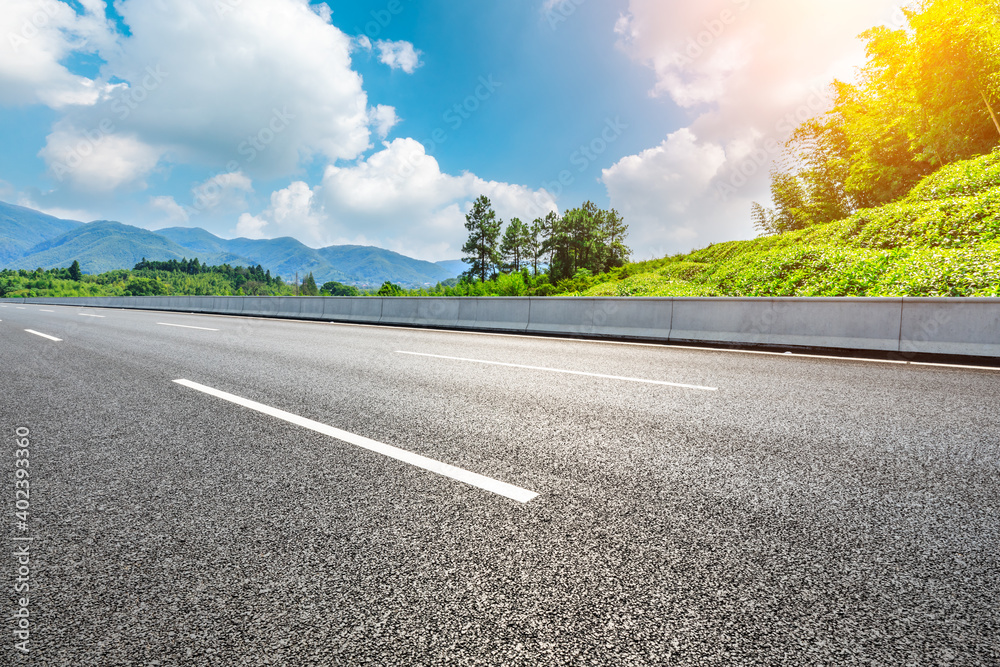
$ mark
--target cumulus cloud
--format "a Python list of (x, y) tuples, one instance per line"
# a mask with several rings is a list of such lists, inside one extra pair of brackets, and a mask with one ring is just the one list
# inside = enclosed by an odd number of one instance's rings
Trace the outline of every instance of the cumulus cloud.
[(272, 193), (269, 207), (256, 216), (245, 213), (240, 216), (235, 232), (240, 236), (257, 239), (292, 236), (308, 245), (319, 247), (327, 244), (326, 217), (321, 205), (316, 204), (314, 191), (304, 182), (297, 180), (284, 189)]
[(484, 180), (470, 173), (455, 176), (442, 172), (436, 160), (427, 154), (422, 144), (410, 138), (393, 140), (368, 158), (346, 167), (328, 166), (320, 185), (310, 189), (305, 182), (296, 182), (272, 195), (270, 206), (258, 215), (243, 214), (235, 231), (239, 235), (254, 238), (271, 238), (289, 234), (313, 246), (336, 244), (375, 245), (413, 256), (434, 261), (458, 258), (467, 235), (464, 225), (465, 216), (477, 196), (484, 194), (490, 198), (499, 216), (507, 221), (516, 216), (529, 221), (557, 208), (554, 201), (545, 190), (534, 191), (523, 186)]
[(240, 171), (215, 175), (192, 189), (193, 203), (196, 210), (205, 211), (218, 209), (227, 210), (244, 210), (248, 207), (247, 200), (247, 195), (253, 192), (252, 180)]
[(412, 43), (404, 41), (396, 41), (380, 40), (374, 44), (379, 51), (379, 61), (393, 69), (401, 69), (410, 75), (421, 65), (420, 58), (421, 52), (415, 49)]
[[(107, 62), (101, 72), (108, 80), (123, 81), (85, 108), (71, 108), (41, 155), (56, 160), (63, 148), (99, 134), (129, 137), (135, 152), (157, 156), (157, 161), (220, 167), (254, 176), (273, 177), (292, 172), (315, 155), (329, 160), (354, 159), (369, 147), (371, 120), (360, 76), (351, 69), (352, 40), (301, 0), (243, 0), (239, 3), (210, 0), (172, 0), (168, 2), (125, 1), (118, 6), (131, 35), (117, 35), (115, 47), (102, 52)], [(135, 170), (115, 176), (118, 185), (141, 180), (149, 173), (148, 160), (126, 160)], [(72, 184), (86, 188), (96, 168), (84, 164), (66, 174)], [(384, 110), (374, 118), (383, 130), (388, 117)]]
[(150, 198), (149, 203), (150, 207), (162, 215), (164, 224), (168, 225), (175, 224), (183, 224), (189, 222), (189, 215), (187, 211), (170, 196), (155, 196)]
[[(855, 36), (874, 25), (896, 20), (895, 0), (852, 0), (839, 4), (835, 13), (822, 3), (806, 3), (799, 0), (710, 0), (698, 3), (665, 3), (658, 0), (630, 0), (628, 10), (615, 25), (620, 47), (636, 61), (652, 69), (656, 78), (650, 95), (668, 98), (695, 115), (690, 127), (672, 134), (660, 146), (623, 159), (603, 173), (613, 205), (632, 214), (633, 246), (639, 238), (647, 247), (675, 251), (714, 241), (753, 236), (749, 210), (751, 200), (767, 202), (769, 166), (796, 124), (828, 108), (827, 86), (834, 77), (848, 80), (863, 61), (863, 46)], [(683, 182), (687, 189), (671, 186)]]
[(74, 52), (93, 53), (106, 53), (114, 43), (114, 32), (104, 15), (105, 7), (103, 0), (82, 0), (80, 13), (60, 0), (4, 0), (0, 10), (0, 83), (0, 103), (13, 105), (42, 104), (55, 108), (77, 105), (92, 105), (106, 97), (114, 87), (72, 72), (61, 62)]
[(143, 190), (146, 186), (143, 180), (156, 166), (162, 154), (163, 149), (147, 144), (133, 133), (116, 134), (102, 131), (99, 125), (95, 130), (81, 129), (70, 121), (61, 121), (47, 138), (46, 146), (38, 153), (47, 162), (55, 179), (60, 182), (70, 182), (81, 190), (89, 192), (109, 192), (128, 184)]
[(370, 122), (381, 139), (385, 139), (390, 131), (399, 121), (394, 107), (379, 104), (369, 111)]

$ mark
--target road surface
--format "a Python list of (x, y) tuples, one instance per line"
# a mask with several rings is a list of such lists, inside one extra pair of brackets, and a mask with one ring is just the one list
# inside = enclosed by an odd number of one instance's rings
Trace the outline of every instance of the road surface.
[[(646, 345), (167, 313), (6, 304), (0, 307), (0, 410), (5, 552), (29, 551), (26, 577), (15, 555), (4, 566), (4, 607), (30, 613), (28, 655), (15, 648), (18, 618), (5, 613), (3, 664), (434, 665), (1000, 665), (1000, 370)], [(30, 510), (24, 526), (18, 526), (15, 485), (23, 458), (30, 458)], [(31, 586), (26, 608), (14, 590), (19, 577)]]

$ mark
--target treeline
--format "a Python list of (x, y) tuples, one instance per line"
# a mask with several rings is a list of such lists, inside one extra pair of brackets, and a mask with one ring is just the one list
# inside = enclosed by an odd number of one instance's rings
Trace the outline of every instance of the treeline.
[[(259, 264), (251, 267), (233, 266), (226, 264), (214, 266), (202, 264), (198, 258), (177, 260), (153, 261), (143, 258), (132, 270), (138, 277), (170, 283), (185, 283), (183, 279), (178, 280), (178, 276), (210, 276), (213, 282), (228, 282), (233, 292), (238, 294), (255, 295), (268, 294), (275, 290), (280, 290), (285, 282), (279, 277), (273, 276)], [(197, 281), (186, 281), (190, 285), (197, 285)], [(137, 294), (143, 296), (156, 294)]]
[(94, 275), (82, 274), (78, 261), (68, 268), (0, 271), (0, 298), (55, 296), (61, 297), (84, 296), (163, 296), (167, 295), (190, 296), (226, 295), (239, 296), (356, 296), (363, 295), (357, 288), (334, 281), (327, 282), (320, 288), (310, 272), (299, 286), (285, 282), (261, 266), (247, 267), (225, 265), (213, 266), (202, 264), (199, 259), (186, 260), (151, 261), (144, 258), (130, 270), (116, 270)]
[(772, 210), (754, 203), (752, 213), (755, 225), (763, 234), (776, 234), (845, 218), (857, 211), (890, 203), (906, 195), (921, 179), (946, 165), (989, 153), (1000, 141), (1000, 0), (923, 0), (905, 11), (906, 25), (895, 29), (880, 26), (860, 35), (866, 44), (867, 64), (860, 70), (857, 84), (833, 81), (834, 105), (826, 114), (801, 124), (787, 143), (781, 160), (771, 175)]
[(568, 210), (561, 216), (553, 212), (528, 224), (515, 217), (506, 226), (496, 214), (488, 197), (478, 197), (466, 219), (466, 228), (470, 234), (462, 250), (465, 255), (462, 259), (471, 266), (462, 276), (465, 282), (497, 281), (502, 274), (513, 275), (529, 269), (532, 277), (544, 276), (547, 283), (552, 285), (575, 276), (578, 272), (601, 273), (624, 265), (630, 257), (630, 250), (624, 243), (628, 228), (616, 210), (605, 211), (588, 201), (579, 208)]

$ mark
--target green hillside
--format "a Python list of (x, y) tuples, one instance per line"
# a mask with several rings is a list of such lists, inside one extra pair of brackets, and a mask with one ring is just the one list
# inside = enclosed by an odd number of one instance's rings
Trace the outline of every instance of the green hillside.
[[(52, 238), (32, 247), (29, 254), (12, 260), (6, 263), (7, 268), (32, 270), (39, 267), (47, 269), (69, 266), (74, 260), (79, 261), (84, 272), (96, 274), (132, 266), (144, 258), (162, 260), (181, 259), (191, 254), (188, 250), (150, 231), (111, 221), (100, 221), (74, 227), (62, 235)], [(206, 263), (221, 264), (228, 258), (213, 255), (204, 257)]]
[(0, 202), (0, 266), (5, 266), (13, 260), (22, 256), (38, 244), (48, 241), (81, 226), (82, 223), (56, 218), (28, 208)]
[(606, 275), (578, 279), (577, 294), (604, 296), (1000, 296), (1000, 150), (979, 158), (953, 163), (924, 179), (903, 199), (881, 207), (862, 210), (843, 220), (752, 240), (715, 244), (685, 255), (627, 265)]

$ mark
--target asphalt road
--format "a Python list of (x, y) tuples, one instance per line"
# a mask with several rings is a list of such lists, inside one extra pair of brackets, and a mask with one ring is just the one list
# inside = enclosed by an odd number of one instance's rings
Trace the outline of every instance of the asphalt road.
[[(7, 556), (0, 572), (5, 612), (0, 664), (23, 665), (998, 665), (1000, 654), (1000, 370), (964, 368), (596, 342), (177, 314), (8, 304), (0, 310), (0, 420), (4, 554), (29, 546), (29, 654), (17, 651), (19, 557)], [(22, 530), (16, 516), (17, 428), (29, 430), (30, 516)], [(444, 475), (459, 468), (527, 493), (527, 502)], [(373, 442), (431, 459), (430, 470), (357, 445)]]

